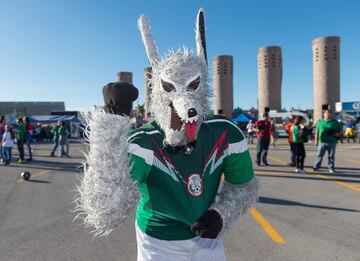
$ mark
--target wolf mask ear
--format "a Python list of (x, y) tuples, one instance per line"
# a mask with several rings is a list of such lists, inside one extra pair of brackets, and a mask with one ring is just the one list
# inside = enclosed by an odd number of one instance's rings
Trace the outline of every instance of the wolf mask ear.
[(197, 53), (198, 57), (202, 57), (204, 58), (207, 64), (206, 42), (205, 39), (205, 18), (204, 11), (201, 7), (200, 9), (197, 16), (196, 25), (196, 39)]
[(151, 66), (155, 65), (158, 61), (158, 55), (157, 48), (153, 39), (150, 26), (147, 18), (142, 14), (138, 20), (138, 29), (140, 30), (143, 42), (146, 50), (147, 56)]

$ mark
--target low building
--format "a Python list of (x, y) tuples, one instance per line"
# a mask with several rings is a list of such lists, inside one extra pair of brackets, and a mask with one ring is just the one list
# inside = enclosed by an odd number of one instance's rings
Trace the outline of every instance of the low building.
[(26, 116), (24, 115), (50, 115), (54, 111), (65, 111), (65, 103), (63, 102), (0, 102), (0, 115), (6, 115), (13, 114)]
[(351, 102), (340, 102), (336, 103), (336, 112), (342, 116), (342, 118), (346, 118), (356, 120), (360, 119), (360, 101), (355, 101)]

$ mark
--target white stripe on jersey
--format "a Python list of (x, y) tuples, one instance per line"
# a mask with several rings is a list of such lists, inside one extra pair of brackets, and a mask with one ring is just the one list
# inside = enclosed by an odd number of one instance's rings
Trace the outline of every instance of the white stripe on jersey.
[(153, 151), (149, 149), (143, 148), (137, 144), (130, 143), (128, 147), (128, 153), (130, 153), (140, 157), (143, 158), (148, 165), (152, 165), (154, 160), (154, 158)]
[(140, 134), (146, 134), (151, 135), (157, 133), (161, 134), (162, 133), (158, 130), (154, 130), (152, 131), (147, 132), (145, 131), (139, 131), (128, 137), (127, 141), (130, 142), (131, 139)]
[(136, 144), (130, 143), (128, 147), (128, 152), (144, 159), (146, 163), (147, 164), (151, 166), (153, 165), (162, 171), (166, 173), (171, 176), (174, 180), (178, 182), (179, 181), (177, 177), (175, 171), (176, 173), (175, 167), (171, 164), (165, 159), (166, 165), (165, 165), (159, 160), (155, 157), (153, 151), (149, 149), (143, 148), (140, 145)]
[(230, 155), (236, 153), (242, 153), (248, 150), (248, 146), (247, 141), (248, 140), (244, 139), (239, 142), (234, 143), (230, 143), (228, 149), (228, 154), (226, 155)]

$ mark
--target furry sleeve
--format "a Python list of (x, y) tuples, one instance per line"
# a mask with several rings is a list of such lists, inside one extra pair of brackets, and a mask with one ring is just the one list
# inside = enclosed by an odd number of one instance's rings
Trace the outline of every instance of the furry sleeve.
[(78, 193), (75, 201), (76, 205), (75, 210), (80, 212), (76, 218), (82, 217), (84, 222), (85, 226), (93, 228), (93, 232), (95, 236), (101, 235), (106, 236), (112, 231), (112, 229), (120, 224), (129, 216), (139, 197), (136, 183), (131, 179), (130, 174), (127, 137), (130, 129), (129, 117), (125, 117), (117, 115), (108, 114), (101, 110), (96, 109), (85, 115), (86, 125), (86, 139), (89, 144), (89, 150), (86, 156), (87, 161), (84, 165), (84, 174), (77, 189)]
[(259, 182), (257, 178), (253, 177), (249, 182), (240, 185), (234, 184), (224, 181), (223, 187), (220, 190), (218, 194), (215, 203), (209, 208), (216, 210), (221, 216), (223, 220), (223, 224), (222, 233), (228, 230), (235, 222), (239, 217), (245, 213), (247, 209), (251, 207), (257, 200), (258, 198)]

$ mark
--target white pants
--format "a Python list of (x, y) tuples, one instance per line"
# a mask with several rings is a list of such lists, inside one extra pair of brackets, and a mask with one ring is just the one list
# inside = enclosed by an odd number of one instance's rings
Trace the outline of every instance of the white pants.
[(147, 261), (151, 260), (160, 261), (224, 261), (226, 260), (224, 252), (223, 238), (211, 239), (197, 237), (187, 240), (177, 240), (173, 241), (161, 240), (152, 237), (142, 232), (139, 227), (135, 224), (137, 243), (137, 261)]

